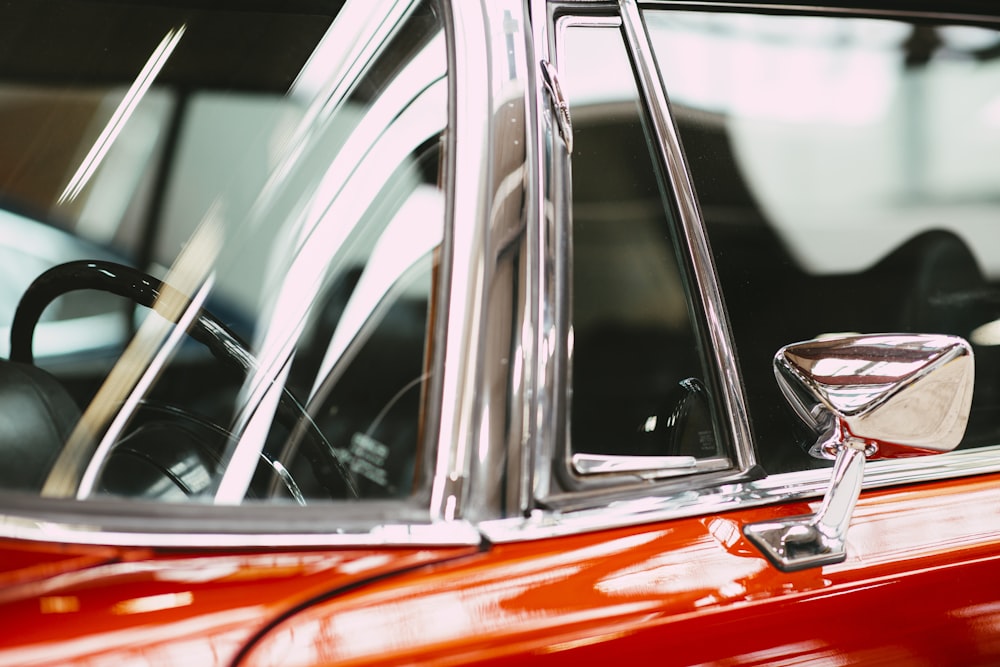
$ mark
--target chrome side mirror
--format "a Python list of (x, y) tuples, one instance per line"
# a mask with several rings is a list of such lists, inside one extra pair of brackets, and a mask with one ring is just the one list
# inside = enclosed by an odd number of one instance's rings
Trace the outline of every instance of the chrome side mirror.
[(809, 451), (814, 457), (835, 459), (832, 481), (816, 514), (746, 525), (743, 532), (780, 570), (791, 571), (840, 562), (846, 558), (846, 532), (861, 489), (866, 459), (910, 457), (952, 451), (962, 440), (969, 414), (973, 390), (974, 364), (971, 346), (961, 338), (941, 335), (888, 334), (857, 336), (797, 343), (781, 348), (774, 359), (775, 374), (782, 391), (797, 414), (821, 436)]

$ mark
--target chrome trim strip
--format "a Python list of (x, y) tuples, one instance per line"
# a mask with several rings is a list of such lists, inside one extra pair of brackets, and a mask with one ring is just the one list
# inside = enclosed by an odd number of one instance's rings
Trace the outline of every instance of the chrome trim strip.
[(532, 144), (528, 135), (529, 64), (526, 32), (529, 28), (522, 0), (494, 0), (483, 3), (486, 60), (478, 73), (488, 86), (487, 149), (478, 154), (485, 179), (480, 188), (481, 210), (488, 212), (475, 222), (484, 228), (482, 256), (479, 350), (475, 359), (477, 383), (469, 390), (476, 400), (475, 442), (469, 444), (468, 483), (461, 515), (466, 520), (496, 519), (508, 512), (519, 513), (522, 460), (525, 448), (528, 409), (536, 379), (529, 363), (534, 353), (531, 302), (536, 280), (531, 269), (527, 229), (535, 194), (532, 168)]
[(482, 37), (484, 18), (480, 2), (451, 3), (449, 67), (451, 75), (451, 141), (454, 148), (454, 165), (450, 168), (452, 203), (446, 223), (452, 234), (447, 307), (449, 311), (444, 338), (437, 456), (431, 486), (430, 516), (434, 519), (448, 519), (457, 516), (467, 470), (468, 448), (474, 441), (475, 396), (478, 343), (482, 315), (480, 311), (483, 279), (483, 230), (478, 222), (486, 217), (481, 196), (486, 178), (481, 162), (477, 157), (488, 143), (488, 87), (482, 75), (487, 60)]
[(756, 463), (749, 426), (749, 415), (742, 389), (728, 319), (708, 242), (701, 211), (668, 102), (668, 98), (655, 62), (652, 48), (635, 0), (620, 0), (619, 4), (627, 43), (645, 99), (649, 101), (651, 118), (665, 164), (670, 187), (675, 197), (688, 256), (692, 263), (696, 287), (706, 319), (711, 342), (710, 361), (719, 371), (718, 386), (738, 468), (747, 469)]
[(505, 253), (523, 241), (523, 222), (526, 136), (523, 121), (525, 114), (526, 68), (523, 31), (526, 25), (521, 0), (452, 2), (451, 6), (453, 106), (452, 142), (455, 147), (453, 194), (451, 275), (438, 452), (431, 492), (431, 519), (450, 520), (463, 515), (463, 506), (470, 502), (470, 517), (498, 516), (504, 499), (490, 497), (497, 489), (476, 489), (477, 496), (470, 498), (471, 476), (477, 475), (479, 484), (499, 486), (498, 478), (487, 484), (488, 466), (502, 466), (508, 437), (521, 442), (520, 414), (508, 414), (509, 394), (524, 391), (511, 385), (512, 338), (523, 334), (488, 324), (498, 318), (511, 319), (511, 308), (523, 308), (513, 290), (518, 278), (507, 275)]
[(540, 415), (546, 414), (544, 408), (551, 400), (541, 362), (544, 350), (540, 335), (542, 331), (545, 259), (542, 228), (549, 206), (546, 188), (548, 180), (544, 138), (543, 85), (532, 69), (539, 60), (548, 57), (548, 49), (544, 41), (545, 27), (543, 0), (526, 0), (521, 14), (525, 47), (526, 70), (523, 90), (524, 102), (524, 185), (526, 197), (524, 204), (524, 253), (521, 270), (523, 284), (516, 316), (517, 348), (512, 353), (510, 372), (511, 399), (510, 411), (517, 410), (520, 421), (519, 441), (515, 444), (513, 428), (510, 435), (507, 473), (514, 477), (506, 510), (508, 516), (523, 516), (533, 507), (536, 458), (542, 449)]
[(16, 516), (0, 516), (0, 534), (8, 538), (39, 542), (128, 547), (171, 548), (269, 548), (387, 546), (478, 546), (482, 541), (481, 535), (473, 525), (462, 521), (442, 522), (426, 524), (381, 524), (355, 532), (324, 533), (296, 532), (291, 533), (209, 532), (202, 533), (138, 532), (107, 530), (81, 523), (66, 523)]
[[(702, 489), (691, 489), (684, 493), (659, 496), (639, 495), (605, 504), (596, 508), (567, 511), (536, 510), (529, 516), (479, 523), (479, 529), (490, 542), (507, 543), (573, 535), (589, 532), (705, 515), (821, 497), (829, 483), (830, 468), (820, 469), (777, 475), (750, 482), (724, 484)], [(923, 483), (998, 472), (1000, 465), (1000, 444), (986, 448), (959, 451), (926, 458), (873, 461), (867, 464), (862, 489), (869, 490), (905, 484)]]
[(658, 469), (669, 469), (689, 471), (696, 468), (698, 461), (694, 456), (636, 456), (606, 455), (575, 453), (571, 456), (572, 466), (576, 472), (582, 475), (590, 475), (608, 473), (641, 472), (652, 472)]
[[(532, 80), (531, 135), (535, 153), (531, 155), (538, 194), (532, 208), (528, 246), (530, 266), (535, 279), (530, 304), (533, 329), (525, 334), (532, 347), (528, 368), (534, 375), (533, 398), (528, 408), (526, 448), (527, 458), (522, 467), (525, 478), (522, 483), (522, 513), (535, 505), (535, 498), (548, 496), (551, 478), (551, 466), (562, 431), (561, 414), (562, 397), (559, 390), (564, 369), (561, 359), (562, 344), (559, 337), (565, 318), (565, 308), (558, 298), (563, 289), (563, 278), (558, 274), (556, 261), (562, 242), (559, 219), (568, 209), (567, 191), (563, 179), (568, 177), (564, 154), (559, 148), (557, 123), (550, 108), (544, 84), (536, 69)], [(531, 55), (533, 69), (543, 60), (552, 61), (548, 27), (551, 23), (546, 0), (533, 0), (530, 6), (534, 51)]]

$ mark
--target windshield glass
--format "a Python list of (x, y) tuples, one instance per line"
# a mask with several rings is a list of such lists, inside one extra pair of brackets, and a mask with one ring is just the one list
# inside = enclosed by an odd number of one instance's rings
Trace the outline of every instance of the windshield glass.
[(435, 368), (430, 334), (444, 226), (444, 196), (438, 178), (447, 113), (446, 51), (439, 18), (428, 2), (100, 2), (13, 0), (0, 9), (0, 310), (0, 445), (17, 464), (0, 470), (0, 489), (57, 498), (113, 497), (167, 502), (309, 504), (320, 501), (407, 498), (420, 487), (425, 402)]

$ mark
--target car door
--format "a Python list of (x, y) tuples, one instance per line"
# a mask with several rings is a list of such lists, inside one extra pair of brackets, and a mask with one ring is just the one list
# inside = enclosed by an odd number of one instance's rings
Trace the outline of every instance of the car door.
[[(692, 6), (623, 2), (615, 6), (550, 6), (551, 44), (573, 123), (570, 300), (567, 319), (566, 438), (553, 437), (552, 472), (537, 493), (565, 527), (573, 515), (620, 524), (660, 517), (697, 516), (709, 535), (755, 573), (747, 579), (703, 553), (694, 572), (674, 566), (627, 568), (636, 590), (660, 590), (676, 617), (659, 628), (669, 638), (712, 636), (711, 643), (686, 642), (678, 662), (805, 660), (913, 662), (940, 651), (930, 662), (990, 660), (990, 641), (983, 636), (985, 560), (995, 558), (996, 515), (978, 500), (978, 493), (994, 494), (993, 483), (970, 476), (997, 470), (995, 376), (989, 332), (997, 318), (992, 252), (998, 170), (992, 156), (1000, 134), (990, 119), (998, 82), (993, 50), (999, 33), (985, 17), (849, 11), (839, 8)], [(763, 545), (758, 527), (817, 512), (819, 505), (782, 502), (827, 493), (823, 506), (837, 502), (829, 465), (806, 454), (817, 438), (788, 406), (771, 365), (781, 345), (843, 334), (893, 332), (948, 334), (969, 339), (978, 363), (969, 424), (958, 453), (868, 464), (861, 500), (838, 561), (809, 564)], [(858, 620), (871, 608), (902, 608), (907, 620), (875, 628)], [(711, 594), (695, 595), (698, 582), (712, 581)], [(953, 582), (946, 593), (932, 580), (939, 575)], [(698, 600), (674, 606), (688, 593)]]
[[(618, 1), (531, 3), (530, 55), (537, 77), (528, 117), (536, 122), (539, 214), (527, 223), (543, 269), (518, 283), (539, 306), (515, 353), (510, 386), (537, 390), (510, 394), (504, 414), (521, 428), (509, 458), (506, 509), (478, 523), (490, 546), (474, 558), (382, 582), (317, 605), (279, 625), (246, 655), (249, 664), (266, 664), (280, 656), (289, 664), (435, 661), (440, 664), (591, 664), (601, 661), (728, 665), (799, 664), (994, 664), (1000, 655), (997, 631), (1000, 475), (991, 330), (997, 301), (990, 257), (996, 189), (994, 23), (988, 16), (847, 10), (847, 8)], [(754, 526), (815, 514), (832, 485), (830, 464), (806, 454), (817, 437), (786, 404), (771, 369), (776, 350), (784, 344), (845, 333), (945, 333), (970, 340), (977, 366), (969, 426), (957, 452), (868, 463), (840, 557), (828, 562), (790, 567), (751, 539)], [(505, 29), (512, 64), (524, 34), (509, 11), (505, 19), (485, 22), (497, 38)], [(485, 418), (474, 443), (482, 454), (496, 445)]]
[[(369, 3), (290, 3), (193, 11), (184, 3), (9, 3), (11, 44), (4, 57), (8, 185), (37, 167), (55, 209), (74, 198), (91, 231), (116, 232), (110, 218), (164, 206), (139, 266), (171, 262), (184, 245), (226, 252), (228, 274), (193, 259), (180, 270), (218, 289), (231, 322), (267, 314), (257, 375), (230, 387), (206, 353), (186, 354), (179, 329), (140, 362), (158, 393), (249, 433), (243, 444), (175, 410), (123, 430), (151, 384), (110, 384), (94, 420), (121, 434), (152, 434), (138, 458), (153, 461), (148, 478), (123, 465), (111, 485), (96, 486), (101, 460), (122, 437), (77, 438), (96, 455), (65, 457), (52, 486), (26, 473), (27, 458), (9, 453), (2, 527), (6, 610), (10, 661), (171, 660), (191, 618), (272, 594), (268, 612), (235, 617), (239, 638), (217, 654), (211, 639), (232, 627), (224, 615), (194, 638), (208, 660), (290, 664), (400, 662), (582, 662), (649, 659), (678, 664), (859, 663), (996, 664), (999, 471), (996, 364), (999, 314), (994, 234), (998, 175), (997, 22), (970, 1), (946, 10), (694, 2), (492, 0), (421, 3), (400, 0), (377, 12)], [(818, 436), (788, 406), (771, 368), (779, 346), (849, 333), (945, 334), (969, 340), (978, 364), (969, 424), (957, 452), (865, 464), (860, 500), (848, 494), (841, 550), (822, 563), (787, 562), (758, 536), (790, 517), (813, 517), (833, 494), (831, 463), (808, 455)], [(156, 135), (178, 142), (172, 187), (128, 160), (163, 168), (145, 123), (112, 133), (135, 74), (89, 64), (123, 56), (101, 39), (138, 39), (137, 24), (149, 31), (131, 56), (137, 73), (187, 35), (132, 120), (167, 120), (175, 92), (187, 120)], [(287, 378), (336, 444), (325, 459), (290, 461), (298, 446), (263, 449)], [(109, 200), (66, 185), (94, 138), (120, 140), (88, 187), (118, 195)], [(167, 612), (177, 623), (154, 645), (119, 629), (156, 627), (148, 612)], [(62, 377), (88, 403), (104, 372), (91, 378)], [(236, 244), (214, 237), (219, 194)], [(188, 428), (165, 444), (153, 436), (179, 417)], [(273, 573), (264, 589), (243, 573), (256, 568)], [(79, 619), (100, 617), (115, 643)], [(81, 151), (58, 138), (79, 125)], [(215, 452), (244, 464), (221, 470)], [(109, 6), (123, 27), (105, 31)], [(52, 142), (66, 163), (37, 150)], [(66, 547), (62, 540), (119, 547)], [(173, 465), (192, 461), (181, 480)], [(341, 152), (349, 126), (358, 136)]]

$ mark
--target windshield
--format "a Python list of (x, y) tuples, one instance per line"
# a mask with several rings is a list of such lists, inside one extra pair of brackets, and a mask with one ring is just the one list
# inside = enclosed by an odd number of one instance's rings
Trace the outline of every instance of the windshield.
[(438, 180), (448, 105), (444, 35), (435, 9), (422, 2), (98, 2), (13, 0), (0, 7), (0, 316), (0, 447), (21, 463), (0, 472), (0, 489), (57, 498), (124, 498), (163, 502), (311, 504), (324, 501), (406, 498), (420, 489), (426, 396), (435, 371), (430, 334), (444, 229), (444, 194)]

